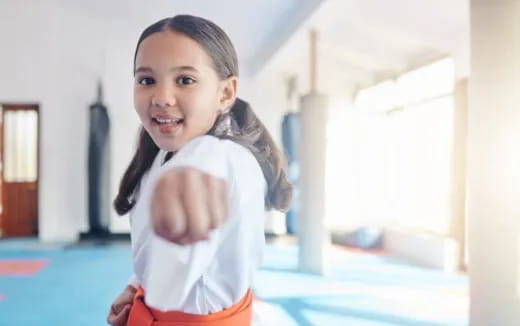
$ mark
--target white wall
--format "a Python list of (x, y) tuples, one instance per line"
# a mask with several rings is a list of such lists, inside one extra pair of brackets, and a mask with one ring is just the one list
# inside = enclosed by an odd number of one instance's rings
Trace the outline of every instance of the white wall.
[(387, 251), (405, 258), (413, 262), (426, 267), (435, 268), (450, 273), (454, 273), (458, 272), (459, 254), (459, 246), (456, 240), (450, 237), (441, 236), (425, 233), (409, 231), (397, 228), (388, 227), (384, 229), (383, 244), (383, 248)]
[(250, 103), (254, 111), (267, 128), (277, 143), (281, 146), (281, 124), (283, 116), (286, 112), (287, 104), (285, 98), (285, 91), (283, 81), (280, 77), (262, 73), (253, 79), (246, 77), (240, 78), (239, 91), (239, 96)]
[(88, 62), (70, 61), (71, 54), (79, 49), (84, 49), (84, 54), (96, 58), (95, 48), (85, 46), (78, 47), (78, 42), (73, 43), (74, 47), (68, 48), (61, 42), (71, 38), (71, 34), (59, 28), (66, 24), (65, 17), (60, 17), (60, 8), (53, 2), (46, 3), (33, 1), (28, 4), (9, 2), (0, 3), (0, 36), (5, 46), (2, 51), (0, 65), (3, 76), (0, 80), (0, 102), (35, 102), (40, 104), (41, 133), (40, 194), (40, 235), (42, 239), (64, 240), (74, 238), (78, 222), (84, 215), (85, 208), (84, 191), (81, 186), (84, 182), (84, 154), (80, 145), (85, 142), (86, 126), (85, 128), (86, 107), (94, 92), (93, 75), (100, 73), (92, 66), (95, 61)]
[[(0, 38), (4, 44), (0, 57), (0, 70), (2, 74), (0, 81), (0, 103), (38, 103), (40, 107), (41, 131), (39, 214), (39, 237), (45, 241), (66, 241), (75, 240), (80, 232), (87, 229), (87, 193), (86, 184), (88, 121), (88, 106), (95, 98), (97, 80), (101, 78), (104, 82), (106, 98), (112, 125), (112, 194), (114, 194), (120, 176), (131, 155), (137, 124), (137, 119), (133, 110), (131, 93), (132, 81), (131, 67), (133, 50), (141, 26), (130, 28), (119, 21), (94, 17), (92, 13), (72, 7), (73, 3), (59, 0), (45, 1), (30, 0), (22, 2), (0, 2)], [(115, 229), (121, 228), (121, 223), (114, 223)]]

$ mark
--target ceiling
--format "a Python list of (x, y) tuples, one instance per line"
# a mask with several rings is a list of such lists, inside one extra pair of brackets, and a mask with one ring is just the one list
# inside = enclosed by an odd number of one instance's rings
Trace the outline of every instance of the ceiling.
[(306, 91), (308, 87), (309, 55), (309, 32), (311, 28), (318, 31), (318, 89), (324, 92), (338, 94), (351, 93), (360, 87), (367, 86), (443, 57), (454, 56), (457, 76), (467, 76), (469, 69), (469, 0), (438, 0), (434, 1), (398, 0), (387, 1), (375, 0), (325, 0), (278, 50), (268, 63), (261, 68), (283, 76), (297, 76), (301, 90)]
[(129, 0), (109, 1), (99, 0), (81, 1), (77, 0), (65, 4), (75, 6), (77, 10), (85, 11), (99, 18), (121, 22), (138, 28), (129, 29), (142, 31), (145, 27), (160, 19), (178, 14), (189, 14), (201, 16), (213, 21), (223, 28), (230, 36), (237, 50), (241, 63), (242, 69), (247, 75), (259, 70), (260, 66), (264, 65), (282, 45), (315, 10), (317, 6), (323, 0), (247, 0), (193, 1), (171, 0)]
[(112, 1), (94, 0), (85, 2), (76, 0), (72, 3), (82, 10), (89, 10), (108, 19), (122, 20), (134, 26), (138, 24), (140, 30), (158, 19), (176, 14), (187, 13), (202, 16), (214, 21), (226, 30), (234, 42), (241, 61), (241, 69), (244, 75), (255, 76), (263, 73), (279, 75), (282, 79), (291, 76), (297, 76), (300, 92), (305, 92), (308, 88), (309, 54), (309, 30), (314, 27), (319, 33), (318, 47), (319, 87), (321, 91), (337, 94), (350, 93), (354, 90), (429, 62), (450, 55), (455, 56), (458, 75), (468, 75), (469, 27), (468, 0), (431, 0), (427, 1), (405, 0), (224, 0), (217, 1), (143, 0)]

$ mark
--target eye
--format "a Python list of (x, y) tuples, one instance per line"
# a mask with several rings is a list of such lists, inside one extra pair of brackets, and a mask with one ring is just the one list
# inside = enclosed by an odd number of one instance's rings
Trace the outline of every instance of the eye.
[(138, 83), (145, 86), (150, 85), (155, 83), (155, 80), (153, 78), (147, 77), (142, 77), (138, 79)]
[(182, 77), (178, 77), (176, 82), (181, 85), (190, 85), (196, 82), (195, 81), (193, 78), (186, 76), (180, 76)]

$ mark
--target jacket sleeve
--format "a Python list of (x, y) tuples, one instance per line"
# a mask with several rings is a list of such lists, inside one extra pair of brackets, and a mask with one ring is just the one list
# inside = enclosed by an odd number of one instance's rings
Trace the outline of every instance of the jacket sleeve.
[(129, 285), (135, 288), (136, 290), (140, 285), (140, 283), (135, 274), (135, 272), (129, 279), (127, 283), (127, 285)]
[[(162, 310), (180, 310), (189, 295), (191, 290), (207, 269), (213, 260), (221, 242), (221, 227), (211, 232), (207, 241), (200, 241), (191, 245), (177, 245), (152, 234), (149, 255), (144, 274), (143, 285), (146, 291), (146, 302), (149, 306)], [(166, 163), (152, 175), (150, 185), (154, 187), (159, 177), (168, 170), (176, 168), (189, 167), (194, 168), (211, 175), (224, 179), (228, 184), (232, 182), (227, 163), (228, 155), (225, 142), (211, 136), (201, 136), (190, 141)]]

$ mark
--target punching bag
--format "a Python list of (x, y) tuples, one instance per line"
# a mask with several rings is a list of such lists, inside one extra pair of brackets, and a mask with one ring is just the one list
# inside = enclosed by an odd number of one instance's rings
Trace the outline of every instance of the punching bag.
[(286, 214), (286, 223), (287, 233), (292, 234), (296, 233), (299, 208), (299, 162), (298, 157), (300, 126), (300, 118), (299, 113), (294, 112), (284, 115), (282, 122), (282, 141), (284, 149), (284, 152), (287, 158), (288, 178), (293, 186), (293, 202), (290, 209)]
[(293, 201), (289, 211), (286, 214), (286, 229), (288, 234), (295, 234), (297, 230), (297, 226), (299, 207), (299, 195), (300, 191), (299, 186), (299, 158), (300, 118), (298, 96), (297, 91), (298, 85), (296, 76), (291, 76), (286, 81), (286, 97), (288, 105), (287, 113), (283, 116), (282, 125), (282, 141), (283, 147), (287, 160), (288, 179), (293, 186)]
[(98, 86), (98, 98), (89, 108), (89, 131), (88, 154), (88, 199), (89, 235), (96, 236), (109, 234), (110, 212), (110, 177), (109, 173), (110, 167), (110, 153), (109, 138), (110, 122), (106, 106), (102, 103), (102, 92), (101, 83)]

